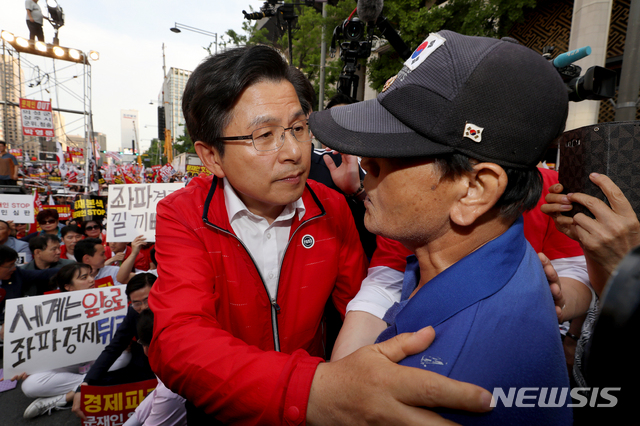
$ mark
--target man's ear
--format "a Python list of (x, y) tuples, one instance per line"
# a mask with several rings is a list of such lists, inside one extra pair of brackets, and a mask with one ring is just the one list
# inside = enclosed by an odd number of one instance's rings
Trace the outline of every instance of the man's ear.
[(220, 178), (226, 177), (222, 166), (222, 157), (219, 153), (218, 150), (207, 144), (201, 141), (196, 141), (194, 144), (196, 152), (205, 167), (212, 173)]
[(458, 199), (452, 208), (450, 215), (451, 220), (458, 225), (463, 226), (467, 226), (471, 225), (480, 217), (492, 209), (505, 191), (508, 181), (507, 175), (502, 167), (494, 163), (479, 163), (474, 166), (473, 170), (462, 177), (460, 184), (463, 185), (462, 191), (466, 190), (462, 197)]

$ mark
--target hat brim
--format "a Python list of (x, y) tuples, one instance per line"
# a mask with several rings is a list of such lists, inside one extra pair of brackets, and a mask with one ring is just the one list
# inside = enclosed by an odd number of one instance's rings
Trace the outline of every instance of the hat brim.
[(316, 138), (329, 147), (341, 153), (365, 157), (384, 158), (402, 158), (443, 154), (455, 152), (453, 148), (433, 142), (417, 133), (398, 120), (381, 105), (376, 98), (319, 112), (312, 113), (309, 119), (310, 128)]

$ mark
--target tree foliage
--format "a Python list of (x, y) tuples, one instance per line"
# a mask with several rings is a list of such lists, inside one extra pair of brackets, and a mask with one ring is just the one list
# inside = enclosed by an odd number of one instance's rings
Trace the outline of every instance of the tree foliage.
[[(445, 29), (467, 35), (493, 37), (504, 37), (513, 25), (522, 20), (526, 9), (536, 7), (536, 0), (452, 0), (441, 6), (426, 7), (424, 2), (416, 0), (386, 0), (383, 13), (401, 35), (406, 44), (413, 50), (427, 37), (429, 33)], [(396, 54), (382, 56), (378, 59), (369, 62), (368, 70), (371, 87), (379, 92), (387, 79), (396, 74), (402, 68), (403, 60)]]
[[(151, 165), (163, 165), (167, 163), (167, 158), (164, 154), (164, 141), (159, 141), (155, 137), (151, 142), (149, 149), (142, 154), (148, 156)], [(196, 153), (194, 145), (185, 126), (183, 135), (177, 137), (173, 144), (173, 148), (176, 155), (183, 153)]]
[[(536, 0), (451, 0), (440, 5), (433, 4), (443, 2), (431, 0), (385, 0), (383, 13), (411, 50), (415, 49), (430, 33), (445, 29), (468, 35), (495, 37), (505, 36), (513, 25), (522, 20), (526, 9), (536, 7)], [(320, 66), (320, 47), (322, 36), (322, 27), (326, 24), (325, 41), (329, 47), (334, 28), (348, 18), (356, 5), (355, 0), (340, 0), (336, 6), (326, 4), (328, 18), (324, 19), (316, 9), (308, 7), (297, 7), (298, 18), (295, 29), (292, 34), (293, 54), (293, 65), (301, 69), (313, 84), (318, 94)], [(375, 90), (380, 91), (387, 79), (393, 76), (402, 68), (403, 60), (394, 51), (367, 62), (367, 70), (371, 87)], [(231, 30), (227, 31), (226, 46), (230, 44), (239, 45), (261, 43), (274, 45), (284, 51), (288, 46), (288, 37), (285, 31), (281, 37), (274, 42), (266, 40), (266, 30), (256, 30), (256, 26), (247, 22), (243, 23), (244, 35), (239, 35)], [(335, 88), (343, 66), (338, 54), (335, 58), (327, 58), (325, 85), (325, 100), (337, 92)]]

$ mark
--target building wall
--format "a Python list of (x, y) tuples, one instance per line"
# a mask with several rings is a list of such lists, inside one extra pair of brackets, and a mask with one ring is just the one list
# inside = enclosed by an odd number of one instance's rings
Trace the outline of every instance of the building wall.
[(121, 145), (122, 150), (127, 149), (132, 149), (132, 141), (139, 141), (139, 116), (137, 110), (121, 110)]
[(16, 58), (8, 55), (0, 55), (0, 100), (13, 103), (17, 105), (10, 105), (0, 104), (0, 140), (6, 141), (9, 148), (15, 148), (22, 149), (24, 155), (28, 158), (35, 156), (37, 157), (39, 152), (39, 144), (37, 138), (30, 136), (26, 136), (22, 135), (22, 129), (20, 109), (18, 105), (20, 97), (25, 93), (24, 79), (24, 72), (20, 70), (19, 64)]
[(173, 140), (183, 135), (185, 130), (184, 126), (185, 122), (182, 112), (182, 96), (189, 77), (193, 71), (185, 70), (171, 67), (168, 72), (163, 84), (165, 113), (166, 128), (170, 129)]

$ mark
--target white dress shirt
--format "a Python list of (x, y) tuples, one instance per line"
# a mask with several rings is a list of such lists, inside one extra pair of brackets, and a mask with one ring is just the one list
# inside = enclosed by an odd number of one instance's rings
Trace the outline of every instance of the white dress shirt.
[(266, 219), (250, 212), (225, 177), (223, 183), (225, 202), (230, 224), (237, 237), (243, 242), (251, 255), (258, 269), (269, 292), (269, 296), (272, 301), (276, 300), (281, 262), (288, 242), (291, 228), (295, 213), (300, 220), (304, 215), (306, 210), (302, 198), (287, 205), (273, 223), (269, 224)]

